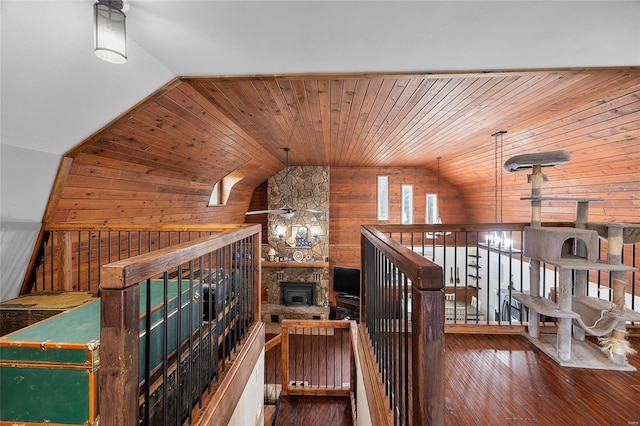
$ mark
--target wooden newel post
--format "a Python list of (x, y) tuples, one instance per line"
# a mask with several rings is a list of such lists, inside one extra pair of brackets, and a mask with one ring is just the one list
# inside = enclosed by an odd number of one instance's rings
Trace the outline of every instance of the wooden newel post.
[(67, 231), (54, 232), (55, 257), (57, 264), (57, 281), (54, 286), (55, 290), (60, 291), (79, 291), (76, 284), (74, 288), (72, 267), (73, 266), (72, 241), (71, 232)]
[(100, 383), (100, 424), (104, 426), (130, 426), (138, 425), (139, 415), (139, 408), (138, 404), (139, 394), (138, 384), (139, 380), (139, 313), (140, 295), (139, 286), (135, 285), (124, 289), (103, 289), (101, 293), (101, 300), (100, 363), (99, 375)]
[(412, 366), (413, 388), (413, 425), (443, 425), (445, 421), (444, 413), (445, 405), (444, 388), (445, 384), (444, 341), (444, 290), (422, 290), (414, 284), (412, 290)]

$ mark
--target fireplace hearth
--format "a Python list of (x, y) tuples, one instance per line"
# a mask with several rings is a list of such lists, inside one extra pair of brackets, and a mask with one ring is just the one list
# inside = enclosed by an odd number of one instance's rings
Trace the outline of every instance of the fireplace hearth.
[(311, 282), (280, 281), (281, 295), (281, 303), (286, 306), (308, 306), (315, 305), (315, 292), (316, 282)]

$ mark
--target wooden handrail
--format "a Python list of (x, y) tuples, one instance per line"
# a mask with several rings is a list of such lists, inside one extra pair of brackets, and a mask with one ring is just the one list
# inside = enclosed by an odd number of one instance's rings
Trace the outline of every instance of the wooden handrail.
[(265, 349), (264, 347), (265, 352), (267, 352), (281, 344), (282, 335), (280, 333), (265, 343)]
[(134, 285), (147, 278), (162, 273), (171, 267), (179, 265), (223, 247), (239, 239), (245, 238), (261, 232), (261, 225), (245, 225), (241, 227), (230, 229), (215, 235), (204, 237), (195, 242), (186, 242), (144, 254), (131, 259), (125, 259), (103, 266), (101, 270), (101, 288), (120, 289)]
[[(400, 418), (392, 417), (405, 425), (410, 411), (413, 424), (436, 425), (444, 423), (444, 284), (442, 268), (396, 241), (374, 226), (361, 226), (362, 261), (361, 318), (368, 329), (369, 336), (394, 333), (404, 340), (405, 356), (407, 349), (406, 335), (409, 318), (406, 310), (397, 318), (406, 323), (397, 329), (389, 324), (396, 321), (396, 317), (387, 316), (394, 308), (377, 310), (376, 306), (388, 303), (389, 291), (397, 295), (402, 292), (410, 292), (412, 308), (410, 318), (411, 364), (409, 381), (412, 391), (412, 406), (395, 405), (393, 412), (400, 408)], [(388, 356), (383, 355), (384, 362), (378, 368), (395, 389), (401, 390), (399, 381), (403, 378), (398, 374), (398, 362), (388, 363)], [(374, 392), (372, 420), (382, 421), (380, 399), (385, 397)], [(384, 349), (390, 340), (375, 341), (377, 359), (383, 354), (396, 353), (397, 347)], [(369, 302), (375, 310), (371, 319), (366, 308)], [(380, 264), (393, 266), (392, 278), (386, 276), (390, 271)], [(406, 358), (401, 362), (405, 370), (410, 369)], [(374, 360), (369, 360), (368, 365), (376, 364)], [(395, 272), (401, 275), (396, 282)], [(412, 283), (409, 290), (407, 279)], [(405, 227), (405, 233), (411, 228)]]
[(111, 224), (89, 223), (49, 223), (42, 226), (47, 231), (100, 231), (104, 232), (111, 231), (130, 231), (134, 232), (139, 231), (150, 231), (193, 232), (221, 232), (243, 228), (247, 226), (246, 224), (137, 224), (133, 225), (129, 224)]
[[(400, 233), (423, 232), (439, 233), (446, 232), (489, 232), (498, 230), (501, 231), (521, 231), (525, 226), (529, 226), (530, 222), (514, 222), (510, 223), (481, 223), (459, 224), (387, 224), (365, 225), (368, 228), (374, 228), (379, 231), (385, 233)], [(574, 222), (543, 222), (542, 227), (570, 227), (574, 226)]]
[(412, 251), (390, 238), (380, 231), (370, 226), (363, 225), (361, 229), (361, 234), (387, 258), (403, 272), (412, 282), (413, 286), (423, 290), (437, 290), (443, 288), (443, 283), (442, 268), (426, 259), (422, 256)]
[[(253, 305), (248, 307), (252, 324), (246, 323), (247, 327), (253, 326), (259, 317), (260, 295), (259, 291), (260, 265), (259, 246), (261, 230), (260, 225), (244, 225), (240, 227), (233, 226), (222, 232), (118, 261), (102, 266), (100, 273), (101, 281), (101, 304), (100, 351), (101, 364), (100, 373), (100, 401), (101, 413), (109, 413), (100, 419), (104, 425), (136, 425), (139, 417), (139, 387), (140, 287), (138, 283), (215, 252), (220, 249), (228, 251), (229, 262), (240, 262), (239, 268), (249, 267), (254, 271), (250, 278), (253, 288)], [(233, 248), (235, 242), (246, 241), (251, 237), (251, 259), (232, 259), (228, 248)], [(258, 345), (260, 354), (264, 345), (264, 328), (260, 327), (260, 335)], [(256, 351), (252, 350), (250, 358), (254, 360)], [(227, 406), (223, 411), (225, 416), (229, 415)], [(233, 338), (243, 338), (240, 334)], [(175, 318), (181, 319), (181, 314)], [(180, 343), (174, 345), (179, 348)]]

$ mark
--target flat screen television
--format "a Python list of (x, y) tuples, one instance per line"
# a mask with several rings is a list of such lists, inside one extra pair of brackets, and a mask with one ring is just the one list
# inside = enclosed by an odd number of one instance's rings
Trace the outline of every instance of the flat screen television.
[(333, 270), (333, 289), (334, 291), (342, 294), (356, 297), (360, 297), (360, 269), (356, 268), (334, 265)]

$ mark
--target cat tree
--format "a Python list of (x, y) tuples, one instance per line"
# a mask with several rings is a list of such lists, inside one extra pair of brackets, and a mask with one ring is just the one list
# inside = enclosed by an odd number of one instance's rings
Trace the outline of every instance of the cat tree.
[[(570, 153), (566, 151), (549, 152), (518, 155), (507, 160), (502, 168), (510, 173), (530, 168), (531, 197), (521, 198), (531, 202), (531, 223), (524, 231), (524, 255), (530, 258), (530, 293), (513, 293), (513, 297), (529, 309), (529, 322), (527, 338), (562, 366), (624, 370), (636, 370), (626, 361), (626, 355), (634, 352), (626, 338), (626, 321), (640, 321), (640, 313), (625, 308), (625, 296), (628, 272), (637, 270), (622, 263), (622, 247), (626, 243), (640, 242), (640, 227), (636, 224), (614, 223), (588, 223), (589, 202), (603, 201), (597, 198), (542, 197), (542, 183), (547, 179), (541, 168), (558, 166), (569, 161)], [(576, 227), (541, 227), (542, 205), (543, 201), (577, 202)], [(612, 301), (587, 296), (588, 271), (609, 271), (612, 279)], [(559, 279), (557, 291), (557, 303), (540, 295), (540, 267), (542, 262), (558, 267)], [(557, 318), (557, 335), (540, 334), (540, 315)], [(608, 240), (606, 263), (598, 259), (598, 237)], [(598, 337), (603, 347), (599, 348), (586, 340), (586, 334)]]

